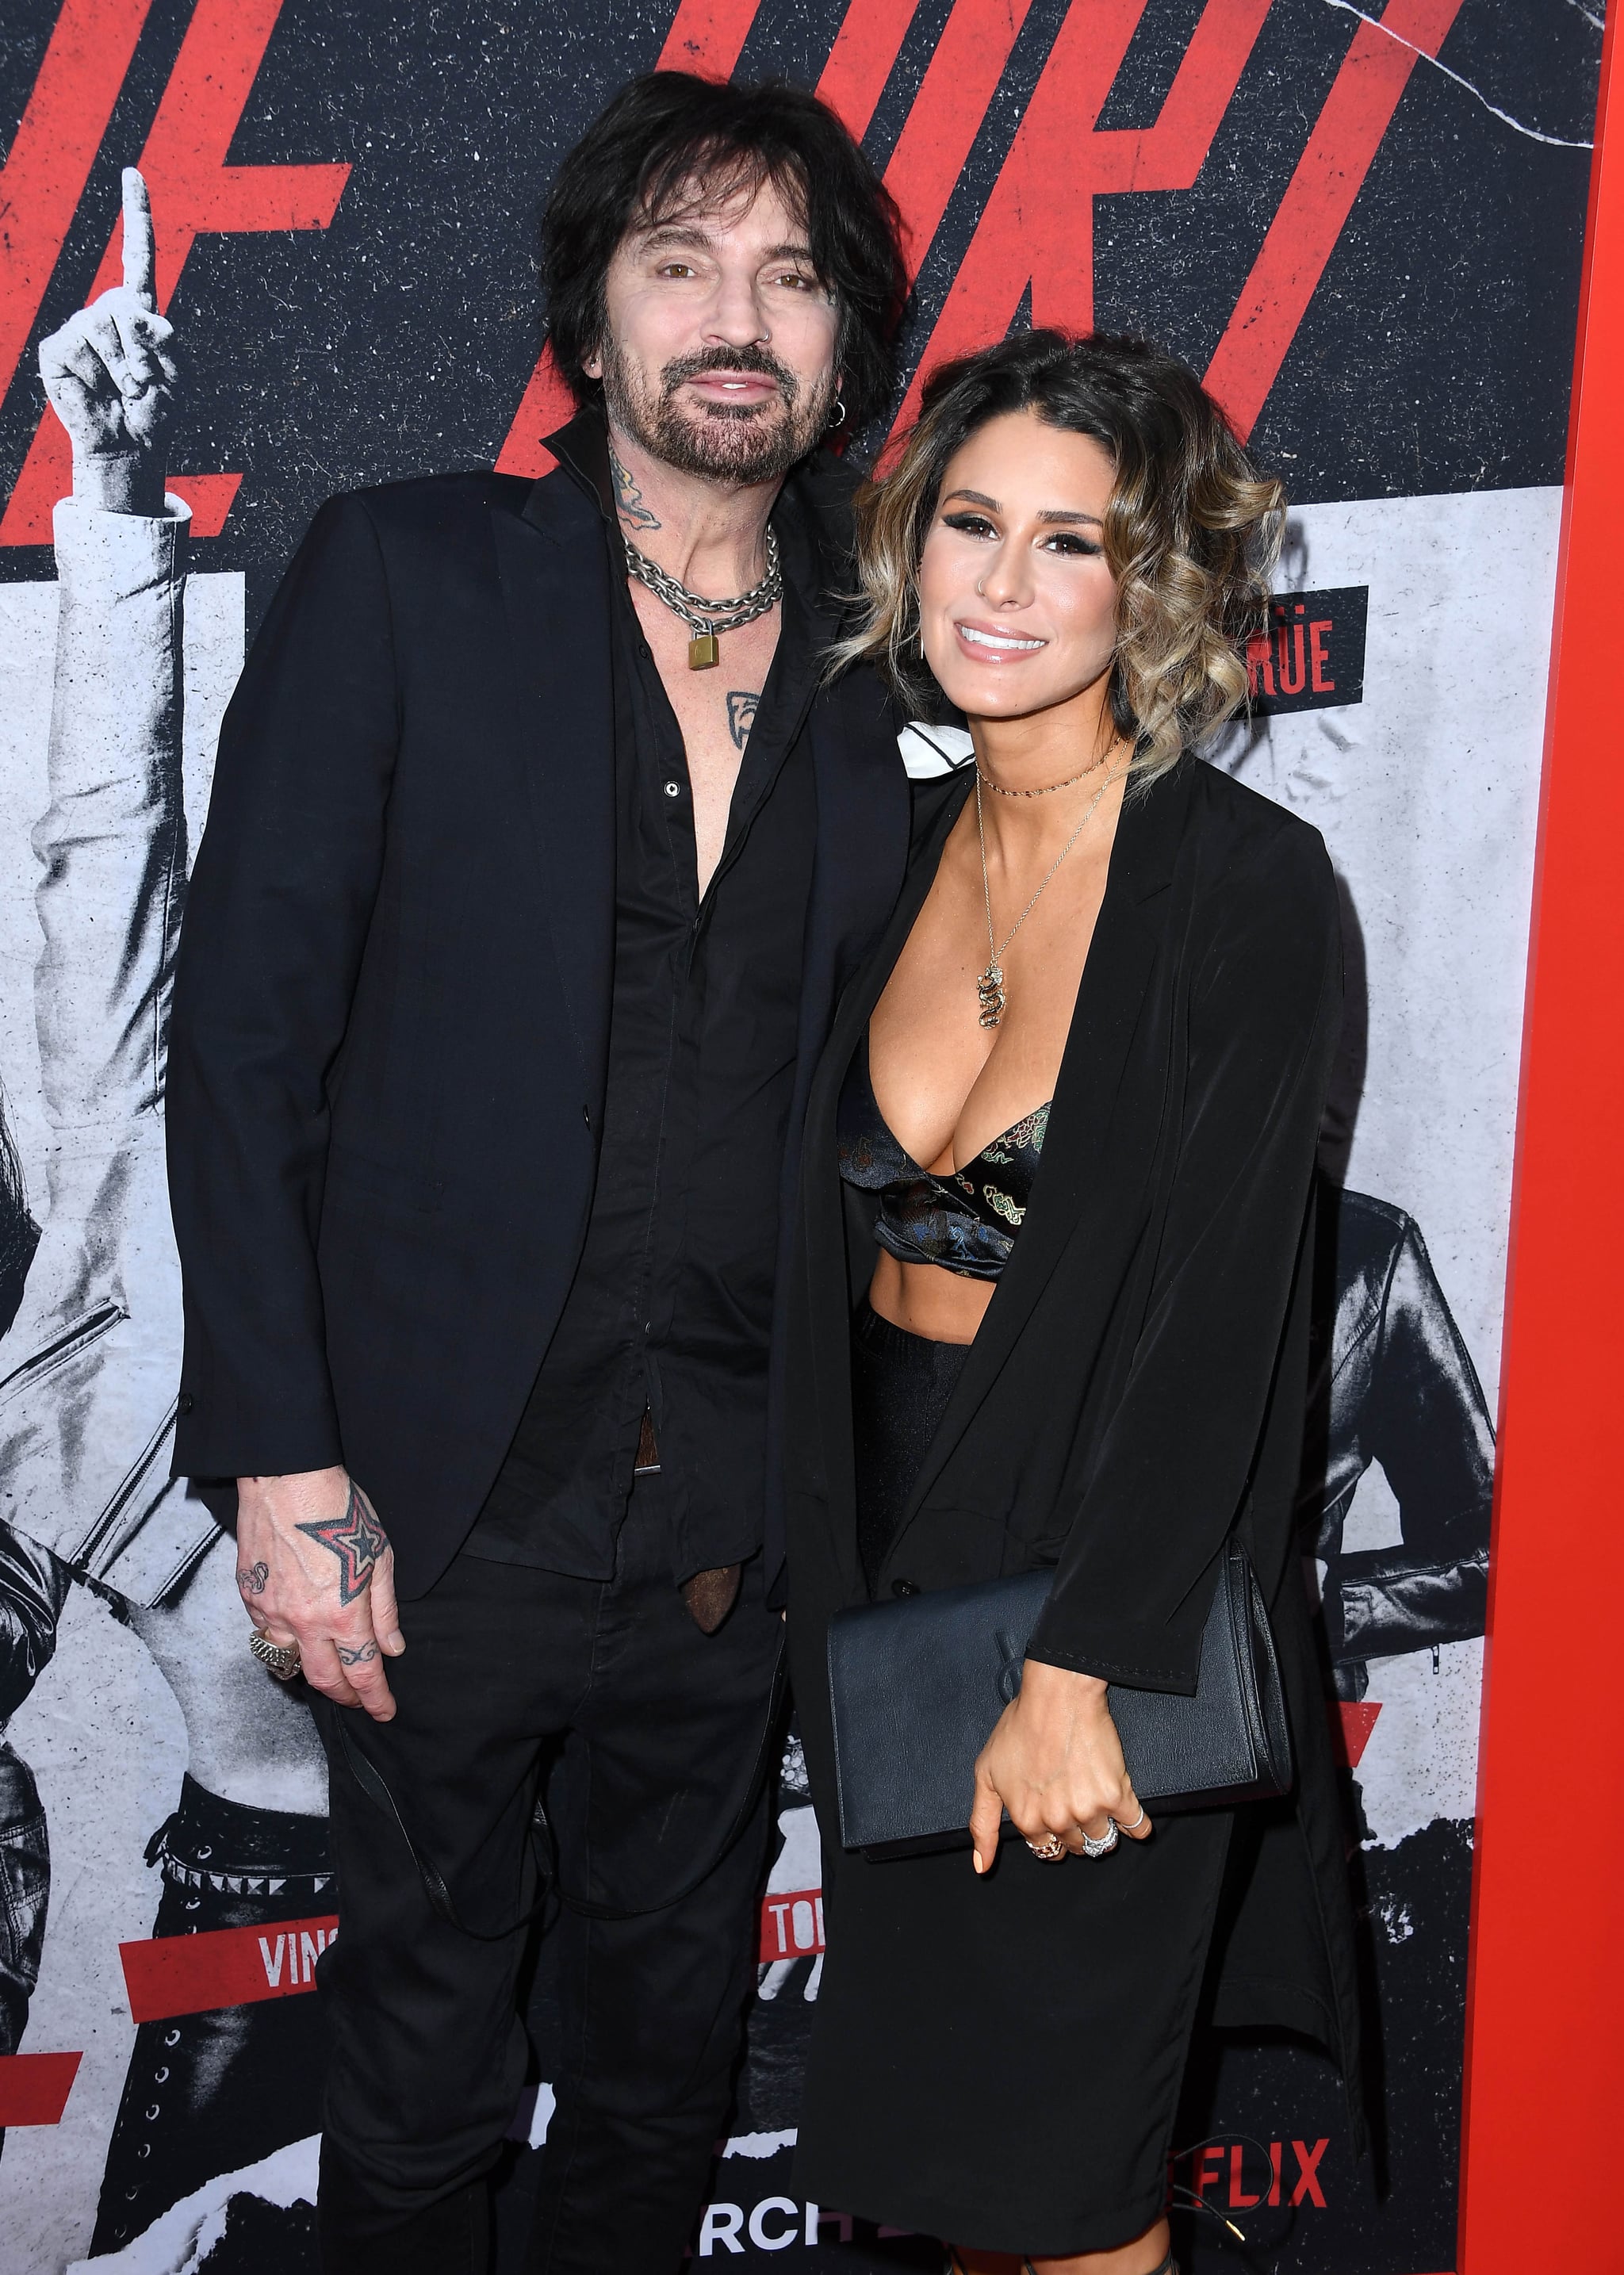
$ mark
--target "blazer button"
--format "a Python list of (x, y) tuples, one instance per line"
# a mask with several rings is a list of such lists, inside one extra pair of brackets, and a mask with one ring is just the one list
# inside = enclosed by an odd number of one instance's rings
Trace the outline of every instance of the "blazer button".
[(179, 1394), (178, 1400), (178, 1409), (180, 1413), (188, 1414), (193, 1410), (195, 1403), (194, 1395), (188, 1391), (182, 1390)]
[(895, 1598), (901, 1599), (914, 1596), (920, 1592), (918, 1584), (907, 1578), (896, 1578), (891, 1583), (891, 1592)]

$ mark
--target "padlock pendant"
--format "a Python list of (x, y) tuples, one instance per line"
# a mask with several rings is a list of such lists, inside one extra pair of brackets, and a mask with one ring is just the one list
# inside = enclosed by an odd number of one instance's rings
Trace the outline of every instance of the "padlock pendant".
[(699, 670), (715, 667), (720, 661), (719, 637), (715, 631), (707, 630), (691, 634), (688, 647), (688, 663), (690, 670)]

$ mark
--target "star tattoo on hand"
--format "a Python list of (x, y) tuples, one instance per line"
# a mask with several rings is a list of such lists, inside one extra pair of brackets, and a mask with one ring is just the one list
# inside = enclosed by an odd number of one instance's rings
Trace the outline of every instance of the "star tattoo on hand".
[(346, 1606), (367, 1591), (375, 1565), (389, 1546), (387, 1536), (357, 1486), (351, 1482), (345, 1510), (340, 1516), (297, 1525), (295, 1529), (320, 1542), (340, 1560), (340, 1600)]

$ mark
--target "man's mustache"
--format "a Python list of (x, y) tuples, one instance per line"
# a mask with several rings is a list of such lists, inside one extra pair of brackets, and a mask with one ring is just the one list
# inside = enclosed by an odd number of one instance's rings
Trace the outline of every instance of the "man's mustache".
[(712, 371), (753, 372), (774, 379), (788, 407), (792, 407), (800, 387), (795, 373), (758, 344), (732, 349), (718, 347), (675, 359), (664, 367), (661, 374), (662, 393), (668, 398), (685, 382)]

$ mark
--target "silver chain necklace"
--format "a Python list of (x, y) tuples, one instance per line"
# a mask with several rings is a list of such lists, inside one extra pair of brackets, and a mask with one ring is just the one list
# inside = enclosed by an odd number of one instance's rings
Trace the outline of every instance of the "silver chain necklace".
[(769, 525), (766, 533), (767, 571), (762, 580), (745, 594), (714, 601), (696, 594), (650, 559), (623, 534), (628, 574), (638, 580), (686, 624), (690, 632), (688, 663), (692, 671), (714, 667), (720, 661), (719, 634), (735, 630), (768, 612), (782, 598), (782, 582), (777, 539)]
[(997, 1029), (1007, 1009), (1007, 993), (1001, 959), (1076, 843), (1109, 787), (1129, 770), (1123, 767), (1107, 775), (1090, 801), (1078, 824), (1002, 942), (997, 945), (993, 924), (984, 830), (981, 773), (978, 765), (975, 789), (977, 820), (989, 947), (989, 963), (977, 982), (979, 1006), (978, 1023), (983, 1029)]

